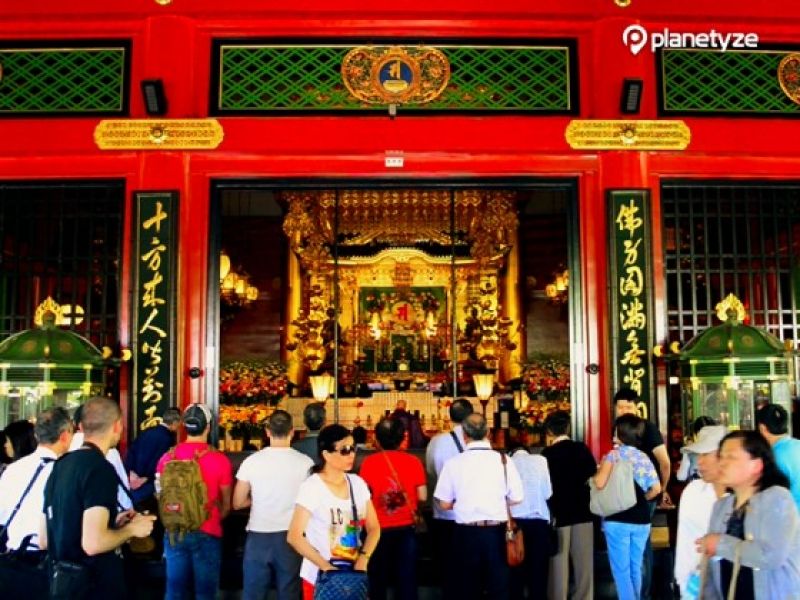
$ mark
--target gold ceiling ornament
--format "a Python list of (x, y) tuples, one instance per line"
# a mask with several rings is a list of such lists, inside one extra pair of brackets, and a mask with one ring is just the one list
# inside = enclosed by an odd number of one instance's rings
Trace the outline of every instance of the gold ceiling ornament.
[(283, 229), (289, 240), (290, 246), (305, 267), (317, 269), (331, 260), (329, 246), (333, 241), (333, 234), (330, 220), (323, 220), (316, 192), (293, 192), (288, 194), (289, 206), (288, 213), (284, 220)]
[(565, 138), (571, 148), (585, 150), (685, 150), (691, 141), (691, 132), (685, 122), (677, 120), (589, 120), (575, 119), (570, 122), (565, 131)]
[(777, 71), (778, 80), (781, 88), (788, 98), (792, 100), (795, 104), (800, 104), (800, 53), (791, 53), (784, 57), (779, 64)]
[(109, 119), (100, 121), (94, 131), (94, 141), (100, 150), (120, 150), (127, 149), (150, 150), (184, 149), (208, 150), (218, 148), (224, 137), (224, 132), (220, 123), (215, 119)]
[[(338, 231), (342, 248), (380, 242), (401, 246), (429, 243), (448, 246), (452, 244), (450, 214), (451, 190), (400, 189), (396, 190), (342, 190), (337, 193), (332, 191), (310, 192), (287, 192), (283, 196), (289, 203), (289, 212), (284, 222), (284, 230), (289, 237), (292, 248), (305, 263), (309, 261), (303, 257), (310, 254), (314, 260), (323, 260), (324, 246), (333, 240), (332, 225), (338, 205)], [(508, 190), (460, 190), (455, 192), (455, 230), (469, 244), (471, 257), (482, 262), (496, 260), (510, 250), (510, 241), (518, 226), (516, 210), (516, 192)]]
[(499, 264), (511, 248), (511, 237), (518, 227), (519, 223), (515, 206), (516, 197), (505, 192), (489, 192), (481, 204), (481, 210), (472, 214), (469, 223), (467, 234), (472, 243), (469, 254), (480, 263), (485, 264), (494, 263)]
[(41, 327), (43, 324), (43, 318), (46, 313), (52, 313), (55, 317), (54, 325), (58, 325), (62, 324), (63, 318), (62, 309), (61, 305), (54, 301), (52, 297), (48, 296), (36, 309), (34, 315), (34, 324)]
[(721, 321), (725, 322), (729, 320), (730, 317), (735, 317), (738, 322), (744, 322), (746, 316), (746, 310), (742, 302), (733, 294), (729, 294), (724, 300), (717, 304), (715, 308), (717, 318)]
[(432, 101), (439, 97), (448, 85), (450, 76), (450, 64), (443, 52), (432, 47), (364, 46), (351, 49), (344, 57), (341, 68), (343, 83), (352, 96), (363, 102), (370, 104), (424, 104)]
[(632, 0), (614, 0), (615, 4), (620, 7), (625, 8), (629, 7), (631, 4)]

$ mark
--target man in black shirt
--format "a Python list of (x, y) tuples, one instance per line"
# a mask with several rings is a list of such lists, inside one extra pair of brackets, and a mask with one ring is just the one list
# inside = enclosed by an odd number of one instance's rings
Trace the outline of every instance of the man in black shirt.
[(117, 489), (119, 481), (113, 468), (105, 458), (106, 452), (117, 444), (122, 432), (122, 416), (119, 406), (113, 401), (106, 398), (92, 398), (84, 405), (81, 423), (85, 438), (83, 447), (67, 454), (57, 461), (45, 488), (44, 515), (40, 544), (45, 544), (54, 563), (66, 561), (83, 565), (91, 587), (85, 599), (122, 599), (126, 597), (120, 546), (133, 537), (145, 537), (151, 532), (155, 516), (136, 514), (133, 510), (117, 513)]
[(591, 452), (585, 444), (570, 439), (570, 415), (563, 411), (558, 411), (548, 417), (545, 426), (548, 446), (542, 452), (548, 463), (553, 492), (548, 502), (558, 532), (559, 544), (558, 553), (551, 558), (548, 595), (549, 600), (567, 600), (570, 558), (573, 564), (575, 587), (574, 599), (593, 599), (593, 586), (594, 518), (589, 509), (589, 488), (586, 481), (596, 473), (597, 465)]
[[(675, 508), (667, 491), (667, 487), (671, 474), (671, 465), (669, 455), (662, 436), (656, 425), (647, 419), (641, 445), (639, 449), (647, 455), (653, 464), (659, 476), (662, 491), (661, 500), (658, 506), (662, 508)], [(614, 396), (616, 418), (626, 414), (641, 416), (638, 412), (639, 396), (635, 390), (628, 388), (621, 388)], [(651, 542), (648, 537), (644, 558), (642, 588), (642, 600), (649, 600), (651, 586), (653, 554)], [(651, 520), (656, 508), (657, 500), (652, 500), (649, 504)]]
[[(640, 449), (650, 458), (658, 474), (663, 492), (660, 506), (664, 508), (674, 508), (670, 497), (666, 490), (666, 486), (669, 481), (671, 473), (671, 465), (669, 455), (658, 427), (647, 419)], [(638, 413), (639, 396), (635, 391), (629, 388), (622, 388), (614, 395), (615, 413), (616, 418), (626, 414), (631, 414), (642, 417)]]

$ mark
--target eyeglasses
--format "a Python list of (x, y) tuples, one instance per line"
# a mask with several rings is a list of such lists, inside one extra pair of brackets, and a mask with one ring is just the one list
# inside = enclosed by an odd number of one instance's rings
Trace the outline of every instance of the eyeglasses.
[(348, 456), (356, 452), (355, 446), (351, 445), (346, 445), (348, 446), (343, 446), (338, 449), (334, 449), (329, 452), (338, 453), (342, 456)]

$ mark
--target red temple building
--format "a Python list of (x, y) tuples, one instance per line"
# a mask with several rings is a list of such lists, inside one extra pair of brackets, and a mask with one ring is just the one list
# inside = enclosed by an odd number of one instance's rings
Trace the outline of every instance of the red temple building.
[[(684, 342), (716, 323), (715, 305), (732, 292), (744, 303), (748, 322), (788, 341), (800, 338), (800, 9), (795, 2), (617, 0), (363, 3), (309, 1), (278, 6), (252, 0), (132, 0), (125, 2), (5, 1), (0, 8), (0, 336), (33, 328), (35, 311), (48, 297), (73, 317), (62, 325), (130, 360), (121, 364), (114, 385), (133, 435), (171, 404), (255, 405), (244, 419), (254, 423), (284, 394), (300, 402), (312, 395), (309, 376), (326, 371), (335, 376), (336, 415), (347, 424), (372, 424), (405, 388), (429, 430), (446, 428), (444, 402), (434, 395), (457, 379), (472, 396), (471, 375), (483, 371), (508, 392), (533, 429), (554, 408), (570, 409), (576, 431), (598, 455), (610, 442), (613, 391), (625, 385), (640, 390), (642, 413), (668, 431), (681, 402), (670, 367), (653, 358), (653, 346)], [(5, 420), (24, 416), (7, 405)]]

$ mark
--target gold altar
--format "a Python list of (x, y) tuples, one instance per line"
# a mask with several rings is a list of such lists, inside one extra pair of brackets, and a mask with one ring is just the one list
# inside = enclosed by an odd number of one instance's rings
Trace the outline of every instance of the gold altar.
[[(305, 390), (308, 374), (324, 371), (337, 372), (339, 384), (359, 384), (381, 378), (411, 378), (411, 373), (426, 374), (426, 393), (456, 364), (471, 363), (478, 369), (496, 373), (501, 382), (519, 376), (523, 361), (524, 329), (520, 320), (518, 226), (515, 192), (507, 190), (373, 190), (360, 190), (284, 192), (281, 197), (289, 209), (282, 226), (289, 240), (289, 290), (284, 327), (287, 341), (283, 357), (289, 365), (289, 380)], [(420, 414), (432, 415), (432, 407), (427, 403)]]

